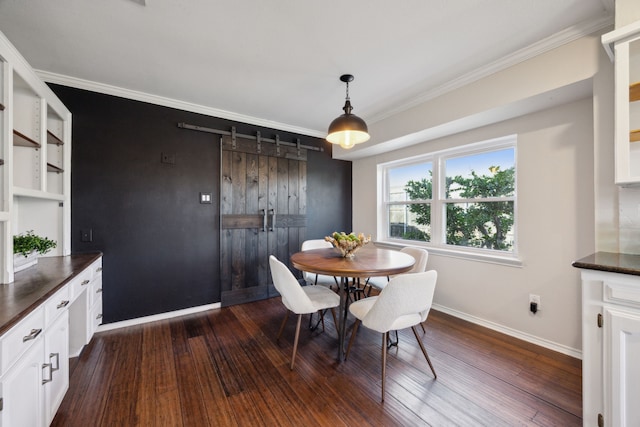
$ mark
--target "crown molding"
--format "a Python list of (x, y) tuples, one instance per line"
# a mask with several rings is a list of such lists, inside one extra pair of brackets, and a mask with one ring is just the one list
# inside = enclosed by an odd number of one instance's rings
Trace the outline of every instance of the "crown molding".
[(614, 25), (614, 16), (609, 13), (598, 18), (577, 24), (500, 59), (461, 76), (453, 79), (442, 85), (427, 91), (400, 105), (373, 116), (367, 118), (367, 123), (375, 123), (398, 114), (452, 91), (460, 88), (525, 61), (601, 30)]
[(327, 135), (323, 132), (259, 118), (188, 102), (106, 84), (50, 72), (41, 70), (34, 70), (40, 79), (46, 82), (124, 98), (201, 114), (248, 124), (314, 137), (323, 138)]

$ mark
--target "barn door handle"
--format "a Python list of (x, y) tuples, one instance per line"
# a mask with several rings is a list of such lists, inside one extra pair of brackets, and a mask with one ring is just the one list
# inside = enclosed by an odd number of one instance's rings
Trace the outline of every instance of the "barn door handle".
[(276, 216), (275, 209), (270, 209), (269, 212), (271, 215), (271, 225), (269, 231), (274, 231), (276, 220)]
[(262, 231), (265, 232), (267, 231), (267, 212), (265, 209), (261, 209), (261, 211), (260, 211), (263, 216), (263, 224)]

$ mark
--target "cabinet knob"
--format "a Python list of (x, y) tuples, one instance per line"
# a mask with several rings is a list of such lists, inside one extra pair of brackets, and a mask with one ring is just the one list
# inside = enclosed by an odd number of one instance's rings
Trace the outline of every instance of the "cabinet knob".
[(103, 317), (102, 313), (101, 313), (97, 315), (96, 318), (97, 319), (101, 319)]
[(23, 337), (23, 342), (28, 342), (26, 341), (34, 340), (42, 331), (41, 327), (40, 329), (32, 329), (29, 335)]
[(96, 270), (96, 272), (100, 272), (104, 269), (102, 267), (98, 267)]

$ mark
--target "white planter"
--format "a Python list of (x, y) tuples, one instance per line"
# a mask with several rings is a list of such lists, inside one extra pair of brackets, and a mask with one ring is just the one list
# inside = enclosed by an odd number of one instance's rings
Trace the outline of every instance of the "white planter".
[(14, 273), (18, 272), (37, 264), (38, 258), (38, 252), (32, 252), (26, 257), (21, 254), (14, 254)]

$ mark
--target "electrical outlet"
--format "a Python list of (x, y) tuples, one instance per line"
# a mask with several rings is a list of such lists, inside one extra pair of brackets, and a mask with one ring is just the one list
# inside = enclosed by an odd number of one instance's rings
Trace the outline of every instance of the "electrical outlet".
[(161, 154), (161, 163), (170, 164), (174, 165), (176, 161), (175, 158), (175, 153), (171, 153), (163, 152)]
[(541, 309), (541, 298), (539, 295), (531, 294), (529, 296), (529, 308), (531, 312), (535, 314), (535, 313)]
[(92, 242), (92, 229), (82, 229), (81, 232), (81, 242)]

